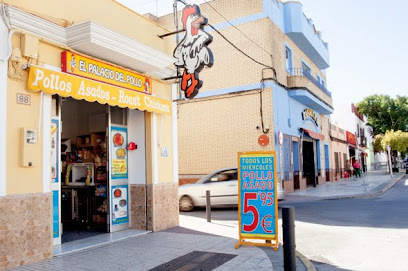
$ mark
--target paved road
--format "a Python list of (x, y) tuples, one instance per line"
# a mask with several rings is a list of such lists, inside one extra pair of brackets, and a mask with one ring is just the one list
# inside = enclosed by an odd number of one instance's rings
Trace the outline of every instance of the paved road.
[[(406, 177), (381, 196), (369, 199), (319, 200), (313, 198), (299, 197), (289, 197), (280, 203), (280, 206), (288, 205), (295, 206), (297, 249), (314, 262), (318, 270), (408, 270), (408, 181)], [(213, 220), (231, 226), (237, 226), (237, 209), (215, 209), (212, 214)], [(200, 210), (190, 213), (181, 213), (185, 215), (199, 217), (205, 217), (205, 210)]]

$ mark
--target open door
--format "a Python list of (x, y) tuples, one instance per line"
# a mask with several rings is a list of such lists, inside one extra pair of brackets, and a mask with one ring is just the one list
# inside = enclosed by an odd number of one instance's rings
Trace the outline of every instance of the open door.
[(109, 153), (109, 217), (109, 222), (110, 232), (114, 232), (127, 229), (129, 228), (129, 188), (128, 177), (129, 173), (128, 166), (128, 152), (127, 148), (128, 144), (127, 113), (127, 109), (116, 107), (109, 107), (109, 114), (108, 120), (109, 122), (107, 134), (107, 141)]

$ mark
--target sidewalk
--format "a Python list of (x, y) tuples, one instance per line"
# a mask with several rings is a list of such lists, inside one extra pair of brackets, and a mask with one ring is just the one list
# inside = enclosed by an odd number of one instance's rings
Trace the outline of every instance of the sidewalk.
[[(281, 246), (276, 253), (273, 249), (249, 246), (242, 246), (238, 249), (234, 248), (238, 235), (237, 213), (233, 212), (230, 217), (224, 215), (222, 220), (213, 219), (211, 223), (207, 223), (205, 217), (196, 217), (180, 213), (180, 227), (169, 229), (165, 231), (145, 234), (117, 241), (91, 248), (58, 256), (46, 261), (21, 267), (14, 270), (82, 270), (86, 271), (97, 270), (103, 271), (114, 270), (196, 270), (217, 270), (221, 271), (232, 270), (283, 270), (283, 250)], [(304, 190), (296, 191), (287, 197), (303, 196), (313, 198), (326, 199), (362, 197), (368, 197), (382, 194), (405, 176), (405, 173), (398, 173), (392, 178), (384, 172), (367, 173), (362, 179), (344, 179)], [(315, 270), (308, 260), (301, 255), (297, 254), (297, 270)], [(282, 240), (281, 228), (281, 219), (279, 219), (279, 239)], [(212, 260), (217, 256), (224, 257), (223, 261)]]
[[(98, 270), (102, 271), (123, 270), (216, 270), (220, 271), (235, 270), (239, 271), (256, 270), (283, 270), (283, 262), (282, 247), (276, 253), (270, 248), (261, 248), (250, 246), (245, 246), (235, 249), (236, 239), (195, 231), (180, 227), (176, 227), (167, 231), (158, 232), (141, 235), (87, 249), (58, 256), (48, 260), (14, 269), (15, 270), (50, 270), (55, 271), (60, 270), (85, 271)], [(201, 221), (201, 227), (217, 229), (222, 227)], [(227, 256), (227, 261), (221, 261), (213, 257), (218, 255)], [(307, 270), (298, 259), (297, 264), (297, 270)], [(200, 257), (194, 257), (193, 253), (203, 252)], [(189, 258), (183, 260), (178, 257), (189, 256)], [(219, 267), (213, 269), (214, 265)], [(238, 233), (233, 228), (233, 232)]]
[(289, 195), (291, 196), (300, 196), (315, 197), (323, 199), (359, 198), (362, 197), (372, 197), (380, 195), (390, 188), (405, 176), (405, 172), (396, 173), (392, 179), (388, 172), (380, 171), (374, 171), (365, 173), (364, 173), (363, 177), (359, 178), (354, 177), (347, 179), (340, 179), (339, 181), (331, 182), (327, 182), (326, 184), (315, 187), (310, 187), (304, 190), (297, 190)]

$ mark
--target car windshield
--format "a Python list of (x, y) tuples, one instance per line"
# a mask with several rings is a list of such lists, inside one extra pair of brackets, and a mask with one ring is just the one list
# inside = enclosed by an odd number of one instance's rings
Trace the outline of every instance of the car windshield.
[(237, 180), (237, 169), (227, 169), (225, 170), (213, 172), (200, 179), (197, 182), (196, 180), (196, 184), (201, 184), (209, 182), (215, 182), (233, 180)]

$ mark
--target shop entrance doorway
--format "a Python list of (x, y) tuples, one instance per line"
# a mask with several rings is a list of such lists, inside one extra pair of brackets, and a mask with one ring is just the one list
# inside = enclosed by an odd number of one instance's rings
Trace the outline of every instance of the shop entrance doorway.
[(307, 186), (316, 186), (315, 160), (314, 143), (313, 141), (302, 141), (303, 145), (302, 149), (303, 153), (303, 177), (307, 179), (306, 180)]
[[(60, 192), (61, 220), (61, 242), (64, 243), (94, 236), (114, 231), (113, 226), (117, 218), (123, 222), (128, 222), (128, 205), (127, 152), (126, 148), (127, 140), (127, 109), (72, 99), (73, 98), (62, 98), (60, 104), (61, 131), (61, 188)], [(119, 176), (120, 183), (113, 183), (112, 178)], [(128, 229), (128, 223), (123, 223), (120, 229)]]

